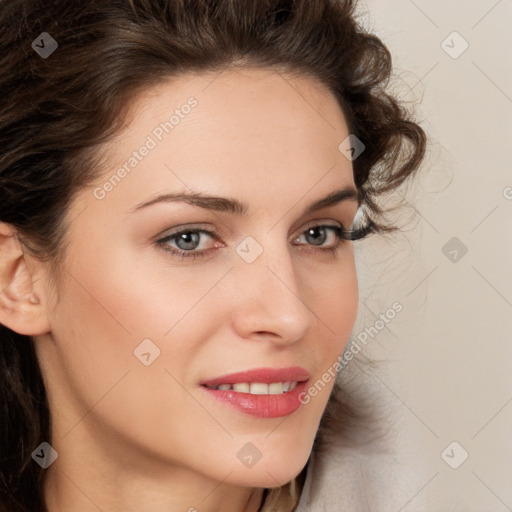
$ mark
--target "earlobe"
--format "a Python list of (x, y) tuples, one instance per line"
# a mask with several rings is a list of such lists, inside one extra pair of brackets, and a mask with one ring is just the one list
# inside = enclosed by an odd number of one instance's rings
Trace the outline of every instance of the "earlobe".
[(16, 230), (10, 225), (0, 221), (0, 323), (20, 334), (27, 335), (39, 335), (49, 331), (49, 325), (40, 288), (41, 283), (37, 284), (38, 279), (27, 263), (27, 258), (18, 239)]

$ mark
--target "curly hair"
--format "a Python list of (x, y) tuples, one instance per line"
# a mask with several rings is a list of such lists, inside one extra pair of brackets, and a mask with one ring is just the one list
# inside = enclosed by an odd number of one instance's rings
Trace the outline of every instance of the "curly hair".
[[(401, 103), (386, 91), (392, 72), (391, 54), (380, 39), (366, 30), (357, 20), (355, 0), (92, 0), (85, 2), (26, 0), (1, 0), (0, 13), (0, 220), (15, 227), (23, 247), (37, 258), (48, 263), (56, 279), (66, 244), (65, 214), (77, 192), (99, 178), (98, 152), (122, 127), (130, 102), (141, 92), (171, 77), (191, 71), (219, 71), (235, 64), (274, 69), (316, 78), (334, 94), (345, 116), (350, 133), (365, 143), (365, 149), (352, 163), (355, 182), (366, 217), (366, 234), (397, 229), (387, 223), (378, 197), (397, 188), (420, 167), (425, 151), (426, 135)], [(31, 460), (31, 453), (42, 441), (51, 439), (51, 418), (43, 380), (31, 337), (19, 334), (0, 324), (0, 408), (4, 420), (0, 434), (0, 510), (12, 512), (46, 511), (43, 494), (44, 471)], [(298, 478), (279, 488), (267, 490), (263, 510), (286, 512), (296, 508), (306, 467)], [(358, 416), (357, 406), (342, 401), (337, 386), (330, 398), (320, 430), (338, 421), (338, 428)], [(41, 58), (30, 44), (45, 31), (57, 41), (58, 47), (49, 58)]]

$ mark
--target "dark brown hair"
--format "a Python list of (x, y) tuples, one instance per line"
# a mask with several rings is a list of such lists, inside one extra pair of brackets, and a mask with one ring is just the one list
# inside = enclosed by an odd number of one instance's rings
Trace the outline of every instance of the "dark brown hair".
[[(351, 133), (363, 142), (366, 149), (353, 162), (354, 177), (366, 214), (366, 233), (395, 229), (385, 223), (379, 197), (401, 185), (419, 166), (425, 153), (426, 135), (400, 103), (386, 91), (392, 68), (390, 52), (376, 36), (367, 32), (357, 20), (354, 0), (93, 0), (85, 2), (65, 0), (1, 0), (0, 11), (0, 220), (15, 227), (25, 250), (49, 264), (56, 279), (66, 244), (65, 215), (76, 192), (99, 177), (98, 149), (122, 128), (128, 105), (140, 92), (172, 76), (189, 71), (219, 70), (239, 62), (314, 77), (330, 88), (343, 110)], [(12, 512), (46, 511), (42, 491), (44, 471), (31, 459), (31, 452), (43, 441), (51, 440), (51, 423), (45, 388), (31, 338), (14, 332), (0, 324), (0, 407), (2, 418), (0, 437), (0, 510)], [(44, 31), (56, 40), (59, 48), (44, 59), (30, 45)], [(357, 416), (357, 411), (338, 401), (340, 395), (334, 392), (325, 413), (329, 418)], [(292, 497), (279, 510), (292, 510), (298, 496)]]

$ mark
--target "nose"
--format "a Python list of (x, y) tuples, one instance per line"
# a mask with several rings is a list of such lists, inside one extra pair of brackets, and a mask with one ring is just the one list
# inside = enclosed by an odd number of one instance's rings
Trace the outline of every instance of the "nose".
[(317, 317), (301, 291), (300, 281), (287, 248), (277, 250), (264, 249), (260, 256), (250, 264), (240, 260), (235, 270), (236, 290), (236, 301), (233, 314), (233, 325), (238, 335), (246, 339), (268, 340), (277, 345), (287, 345), (295, 343), (306, 335), (316, 325)]

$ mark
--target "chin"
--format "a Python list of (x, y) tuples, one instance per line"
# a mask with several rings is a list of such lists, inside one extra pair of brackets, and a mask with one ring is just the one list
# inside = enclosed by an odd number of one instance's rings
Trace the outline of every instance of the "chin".
[(304, 467), (290, 468), (273, 468), (273, 471), (263, 468), (257, 471), (253, 468), (243, 472), (241, 471), (236, 474), (231, 475), (229, 482), (233, 485), (243, 487), (270, 488), (279, 487), (289, 482), (299, 474), (303, 468)]
[(236, 485), (251, 487), (260, 487), (269, 488), (281, 486), (289, 482), (293, 479), (301, 472), (308, 460), (310, 453), (309, 446), (307, 450), (298, 450), (287, 452), (279, 450), (268, 457), (263, 457), (251, 467), (241, 468), (232, 474), (233, 479), (232, 483)]

